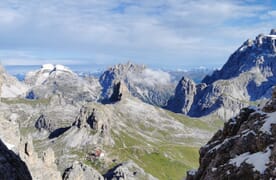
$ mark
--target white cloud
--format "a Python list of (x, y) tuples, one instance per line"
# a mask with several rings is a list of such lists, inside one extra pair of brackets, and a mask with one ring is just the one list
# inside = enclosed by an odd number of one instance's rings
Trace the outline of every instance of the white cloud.
[[(113, 61), (121, 58), (134, 59), (139, 59), (145, 63), (152, 61), (152, 63), (188, 63), (200, 63), (204, 58), (223, 63), (232, 51), (236, 48), (246, 39), (258, 30), (264, 30), (269, 31), (273, 23), (267, 20), (264, 24), (259, 17), (262, 13), (273, 17), (274, 11), (269, 6), (235, 0), (218, 1), (214, 0), (207, 1), (203, 0), (158, 0), (154, 1), (142, 0), (138, 1), (128, 0), (101, 1), (97, 0), (62, 0), (58, 1), (54, 0), (42, 1), (38, 3), (34, 0), (27, 1), (15, 0), (2, 0), (0, 4), (0, 48), (13, 49), (24, 51), (33, 51), (36, 55), (40, 51), (47, 52), (50, 56), (52, 51), (58, 52), (67, 58), (78, 55), (98, 61)], [(11, 24), (17, 27), (11, 29)], [(257, 28), (265, 24), (264, 28)], [(54, 54), (52, 58), (56, 58)]]
[(162, 71), (158, 70), (154, 70), (150, 69), (147, 68), (140, 73), (129, 72), (128, 75), (128, 79), (129, 77), (130, 81), (138, 84), (142, 84), (144, 85), (154, 87), (152, 86), (167, 85), (171, 83), (171, 77), (169, 73)]

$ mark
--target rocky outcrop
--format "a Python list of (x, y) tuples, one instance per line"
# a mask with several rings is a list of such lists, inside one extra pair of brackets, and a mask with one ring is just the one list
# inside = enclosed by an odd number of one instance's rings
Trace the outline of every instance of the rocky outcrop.
[(123, 84), (125, 83), (120, 81), (116, 83), (115, 82), (113, 88), (113, 92), (110, 98), (109, 99), (110, 102), (115, 102), (120, 101), (123, 97), (124, 95), (124, 97), (128, 95), (129, 95), (128, 89), (127, 88), (125, 84)]
[(118, 180), (116, 179), (125, 180), (133, 180), (142, 179), (153, 180), (157, 180), (156, 178), (149, 174), (145, 173), (143, 169), (141, 168), (136, 164), (132, 161), (129, 161), (118, 165), (112, 169), (110, 170), (104, 175), (105, 179), (110, 180)]
[(51, 120), (44, 115), (42, 114), (37, 120), (35, 124), (35, 127), (40, 131), (44, 129), (45, 130), (49, 131), (49, 132), (53, 131), (52, 123)]
[(97, 108), (96, 104), (90, 104), (92, 105), (83, 106), (80, 110), (79, 114), (76, 118), (75, 122), (72, 125), (66, 132), (63, 137), (60, 138), (70, 147), (79, 147), (84, 146), (90, 144), (88, 145), (94, 146), (98, 144), (103, 145), (109, 145), (113, 143), (110, 133), (110, 120), (109, 118), (102, 109)]
[(104, 180), (103, 176), (97, 171), (90, 167), (81, 163), (76, 161), (77, 162), (74, 162), (72, 166), (66, 169), (63, 175), (63, 180)]
[(31, 180), (32, 178), (29, 170), (25, 163), (21, 160), (21, 158), (12, 151), (7, 148), (4, 143), (0, 140), (0, 179), (3, 180)]
[(275, 138), (276, 132), (276, 91), (274, 91), (272, 99), (262, 108), (249, 107), (241, 110), (240, 114), (234, 118), (231, 119), (225, 124), (223, 129), (218, 131), (208, 143), (200, 149), (200, 166), (198, 170), (188, 172), (187, 180), (204, 179), (249, 179), (272, 179), (276, 178), (275, 168), (276, 168), (275, 158), (276, 152), (276, 142)]
[(166, 106), (169, 99), (173, 94), (174, 88), (176, 84), (171, 80), (171, 76), (166, 72), (154, 70), (147, 68), (143, 65), (139, 65), (128, 62), (129, 63), (115, 65), (114, 67), (110, 68), (103, 73), (100, 78), (100, 82), (103, 90), (102, 91), (101, 98), (104, 102), (112, 96), (114, 88), (118, 82), (124, 83), (129, 91), (131, 95), (137, 97), (143, 101), (147, 103), (162, 107)]
[(169, 100), (167, 108), (173, 111), (178, 113), (182, 113), (187, 114), (189, 111), (194, 100), (194, 97), (196, 93), (196, 84), (191, 80), (187, 78), (183, 77), (178, 84), (175, 90), (175, 94), (173, 98)]
[(61, 179), (61, 175), (57, 168), (57, 166), (55, 162), (55, 156), (53, 150), (49, 148), (42, 152), (42, 158), (39, 158), (38, 155), (34, 149), (32, 139), (30, 136), (27, 138), (22, 138), (20, 145), (19, 155), (26, 164), (30, 171), (32, 178), (35, 179), (43, 180), (54, 179), (58, 180)]

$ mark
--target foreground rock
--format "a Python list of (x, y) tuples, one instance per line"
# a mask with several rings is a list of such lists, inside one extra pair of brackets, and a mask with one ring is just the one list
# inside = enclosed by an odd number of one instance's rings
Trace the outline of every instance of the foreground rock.
[(12, 151), (8, 149), (4, 143), (0, 140), (0, 179), (3, 180), (31, 180), (32, 178), (28, 168), (25, 163), (21, 160), (19, 156), (17, 155)]
[(200, 166), (198, 170), (188, 172), (187, 180), (206, 179), (228, 179), (232, 180), (239, 179), (276, 179), (276, 174), (275, 170), (276, 166), (275, 160), (276, 154), (276, 141), (274, 137), (276, 136), (276, 91), (274, 91), (272, 99), (262, 108), (248, 108), (242, 109), (239, 115), (229, 120), (225, 125), (223, 129), (218, 131), (208, 143), (200, 149)]

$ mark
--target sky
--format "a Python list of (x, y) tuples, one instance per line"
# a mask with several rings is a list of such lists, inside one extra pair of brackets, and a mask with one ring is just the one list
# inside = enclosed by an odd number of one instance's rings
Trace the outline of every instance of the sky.
[(151, 65), (158, 65), (162, 67), (198, 66), (222, 66), (231, 54), (249, 38), (253, 39), (260, 33), (268, 34), (271, 29), (276, 27), (276, 2), (272, 0), (179, 0), (23, 0), (0, 0), (0, 62), (5, 65), (38, 65), (47, 63), (71, 65), (86, 65), (101, 64), (99, 65), (122, 63), (130, 60), (136, 63)]

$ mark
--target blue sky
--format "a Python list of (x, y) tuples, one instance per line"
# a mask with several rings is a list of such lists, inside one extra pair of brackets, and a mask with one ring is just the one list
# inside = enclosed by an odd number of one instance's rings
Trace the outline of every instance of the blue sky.
[(108, 0), (6, 0), (0, 0), (0, 61), (5, 65), (31, 65), (47, 63), (76, 64), (113, 64), (130, 60), (150, 65), (171, 66), (177, 66), (222, 65), (234, 51), (248, 38), (254, 38), (260, 33), (268, 34), (271, 28), (276, 28), (276, 3), (271, 0), (256, 1), (252, 0), (227, 0), (221, 1), (215, 0)]

